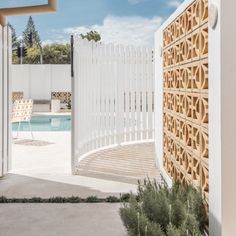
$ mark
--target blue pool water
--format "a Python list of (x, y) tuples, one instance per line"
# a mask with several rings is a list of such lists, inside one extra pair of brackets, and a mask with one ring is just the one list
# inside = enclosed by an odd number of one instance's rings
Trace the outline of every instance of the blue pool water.
[[(32, 116), (31, 122), (32, 130), (35, 131), (70, 131), (71, 129), (71, 116), (34, 116), (33, 118)], [(21, 123), (21, 126), (20, 131), (30, 131), (28, 123)], [(17, 131), (18, 125), (18, 123), (16, 123), (12, 125), (12, 127), (13, 131)]]

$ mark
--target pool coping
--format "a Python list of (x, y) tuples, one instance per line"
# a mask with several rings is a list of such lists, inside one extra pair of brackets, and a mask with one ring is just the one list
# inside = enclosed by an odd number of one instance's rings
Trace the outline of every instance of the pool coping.
[(35, 116), (60, 116), (58, 117), (63, 116), (71, 116), (71, 112), (62, 112), (58, 113), (48, 112), (34, 112), (32, 116), (34, 117)]

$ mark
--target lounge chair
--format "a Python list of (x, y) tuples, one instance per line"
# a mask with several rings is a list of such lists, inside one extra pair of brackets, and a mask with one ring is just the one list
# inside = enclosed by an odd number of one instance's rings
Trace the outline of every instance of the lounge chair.
[(33, 109), (33, 100), (29, 99), (22, 99), (20, 100), (16, 100), (13, 105), (12, 116), (11, 122), (14, 123), (18, 123), (17, 134), (16, 138), (18, 138), (20, 129), (22, 123), (28, 123), (31, 134), (32, 139), (34, 139), (34, 138), (31, 125), (31, 120)]

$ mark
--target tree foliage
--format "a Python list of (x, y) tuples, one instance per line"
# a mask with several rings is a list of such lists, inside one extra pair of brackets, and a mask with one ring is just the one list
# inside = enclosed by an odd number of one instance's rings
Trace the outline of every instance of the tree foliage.
[[(71, 48), (69, 44), (63, 44), (55, 43), (49, 44), (42, 46), (39, 34), (37, 30), (32, 17), (30, 16), (28, 20), (26, 28), (22, 34), (22, 43), (27, 49), (27, 56), (23, 58), (23, 64), (39, 64), (41, 60), (40, 59), (42, 53), (43, 64), (70, 64), (71, 56)], [(20, 60), (17, 56), (16, 50), (20, 43), (17, 37), (15, 30), (13, 26), (9, 24), (9, 26), (12, 30), (13, 54), (13, 64), (19, 64)], [(97, 42), (101, 40), (100, 34), (96, 31), (91, 31), (84, 34), (79, 35), (84, 39)], [(29, 35), (32, 34), (33, 46), (29, 40)]]
[(18, 47), (20, 43), (19, 42), (17, 38), (16, 32), (14, 27), (9, 23), (8, 22), (8, 26), (11, 30), (12, 36), (12, 48), (14, 49)]
[(69, 44), (62, 44), (52, 43), (54, 44), (49, 44), (44, 46), (43, 49), (43, 60), (44, 64), (70, 64), (70, 53), (71, 49)]
[(28, 48), (27, 51), (27, 55), (24, 59), (23, 57), (23, 63), (26, 64), (39, 64), (40, 62), (40, 50), (35, 44), (32, 48)]
[(32, 16), (30, 16), (28, 20), (26, 28), (23, 32), (23, 43), (27, 48), (31, 47), (31, 43), (29, 41), (29, 34), (32, 34), (33, 45), (41, 46), (41, 42), (39, 34), (37, 30), (36, 29)]
[(204, 229), (208, 222), (208, 218), (205, 209), (203, 200), (200, 193), (196, 191), (191, 186), (187, 187), (183, 187), (177, 184), (171, 189), (156, 184), (150, 181), (145, 181), (143, 186), (139, 185), (138, 194), (137, 196), (131, 195), (129, 203), (124, 203), (123, 207), (120, 210), (120, 215), (129, 236), (203, 236)]
[(85, 34), (80, 34), (81, 38), (83, 39), (87, 39), (88, 41), (92, 41), (92, 40), (96, 42), (101, 41), (101, 37), (99, 33), (96, 31), (94, 31), (90, 30), (92, 31), (88, 32), (84, 35)]
[[(54, 44), (50, 44), (43, 46), (42, 50), (43, 56), (43, 64), (70, 64), (70, 51), (71, 49), (69, 44), (62, 44), (52, 43)], [(27, 56), (23, 58), (23, 64), (39, 64), (40, 62), (40, 57), (41, 53), (40, 48), (35, 45), (31, 48), (27, 48)], [(17, 53), (14, 53), (13, 58), (13, 64), (19, 64), (19, 59), (16, 54)]]
[(19, 59), (18, 59), (16, 51), (18, 46), (19, 48), (20, 44), (20, 43), (17, 37), (15, 29), (9, 22), (8, 24), (8, 26), (11, 30), (12, 38), (12, 63), (15, 64), (19, 63)]

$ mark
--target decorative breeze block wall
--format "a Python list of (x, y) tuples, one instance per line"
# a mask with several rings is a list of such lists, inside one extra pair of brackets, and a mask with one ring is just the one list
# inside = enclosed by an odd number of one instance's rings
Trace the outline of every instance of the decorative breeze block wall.
[(66, 103), (66, 104), (70, 103), (71, 105), (71, 92), (52, 92), (51, 95), (51, 99), (56, 99), (60, 100), (61, 103)]
[(13, 103), (18, 100), (22, 100), (24, 97), (24, 92), (20, 91), (18, 92), (12, 92), (12, 103)]
[(164, 100), (164, 167), (171, 178), (184, 184), (192, 184), (197, 188), (201, 186), (206, 201), (208, 202), (209, 185), (208, 180), (208, 0), (196, 0), (164, 30), (163, 35), (164, 47), (163, 51), (164, 71)]

